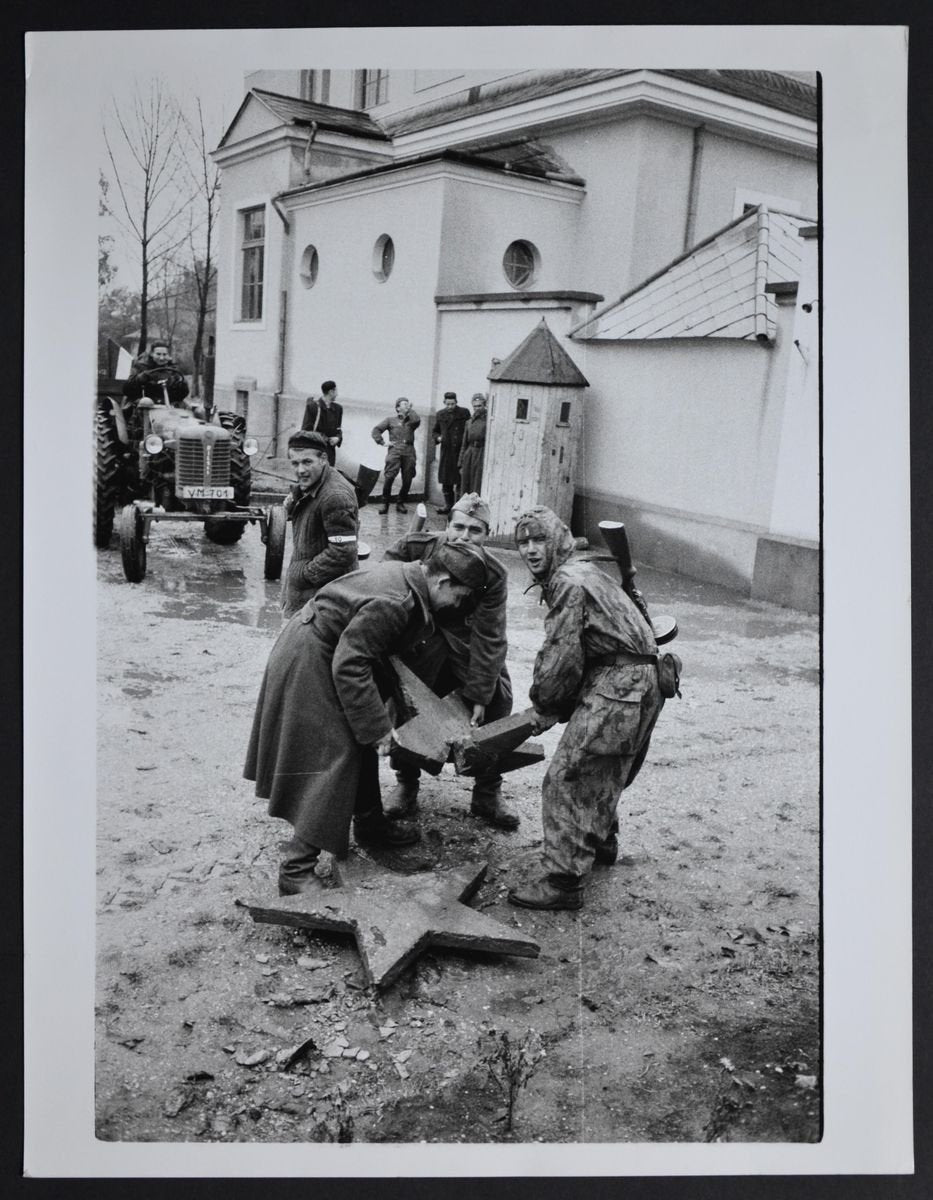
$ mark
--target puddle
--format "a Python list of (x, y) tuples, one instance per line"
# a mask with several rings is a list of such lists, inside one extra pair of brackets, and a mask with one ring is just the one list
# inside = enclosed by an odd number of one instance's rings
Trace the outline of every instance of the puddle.
[(151, 576), (151, 587), (168, 598), (161, 603), (158, 611), (160, 615), (187, 621), (217, 621), (259, 628), (277, 629), (280, 625), (280, 582), (266, 580), (240, 568), (228, 568), (199, 574), (189, 572), (182, 576), (169, 574)]

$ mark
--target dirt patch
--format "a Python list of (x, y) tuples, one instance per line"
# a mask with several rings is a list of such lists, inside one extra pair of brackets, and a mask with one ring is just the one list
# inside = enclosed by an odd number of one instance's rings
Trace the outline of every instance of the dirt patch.
[[(540, 942), (537, 960), (429, 950), (383, 995), (366, 990), (351, 940), (254, 924), (236, 901), (271, 900), (283, 825), (270, 819), (239, 775), (259, 679), (278, 626), (276, 585), (263, 582), (259, 537), (217, 548), (193, 531), (152, 542), (147, 580), (126, 585), (114, 550), (99, 554), (99, 657), (97, 1137), (115, 1141), (615, 1142), (814, 1141), (820, 1137), (818, 877), (818, 643), (816, 620), (645, 570), (638, 577), (650, 603), (679, 617), (684, 699), (665, 706), (645, 769), (620, 806), (624, 855), (616, 867), (595, 869), (581, 913), (537, 914), (508, 906), (506, 888), (534, 869), (540, 844), (540, 765), (509, 777), (507, 789), (523, 820), (514, 835), (491, 830), (469, 815), (469, 784), (447, 771), (422, 785), (423, 850), (442, 868), (483, 861), (490, 867), (473, 907)], [(544, 1051), (518, 1098), (508, 1131), (502, 1091), (482, 1063), (481, 1043), (493, 1029), (519, 1041), (533, 1030)], [(518, 699), (526, 694), (544, 615), (513, 556), (510, 565), (510, 666)], [(382, 544), (405, 525), (366, 509), (362, 533), (378, 561)], [(561, 731), (543, 737), (549, 755)]]

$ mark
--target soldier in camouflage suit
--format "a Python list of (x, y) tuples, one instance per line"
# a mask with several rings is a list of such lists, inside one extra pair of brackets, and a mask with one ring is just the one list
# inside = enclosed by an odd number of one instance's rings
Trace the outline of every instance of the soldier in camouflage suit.
[(664, 703), (658, 686), (657, 647), (652, 630), (621, 586), (594, 563), (574, 557), (572, 533), (549, 508), (537, 507), (519, 517), (515, 534), (519, 552), (541, 589), (548, 608), (544, 643), (536, 659), (530, 698), (538, 714), (539, 729), (568, 722), (542, 785), (543, 878), (510, 891), (508, 899), (517, 906), (541, 909), (578, 909), (583, 904), (583, 879), (595, 861), (611, 866), (618, 854), (616, 809), (623, 789), (631, 783), (645, 758), (652, 730)]

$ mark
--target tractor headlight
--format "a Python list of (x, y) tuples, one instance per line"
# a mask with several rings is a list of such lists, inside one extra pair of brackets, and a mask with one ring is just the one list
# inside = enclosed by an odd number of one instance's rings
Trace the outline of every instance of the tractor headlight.
[(163, 438), (157, 434), (151, 433), (145, 439), (144, 443), (145, 449), (151, 456), (157, 454), (162, 450), (164, 445)]
[(258, 441), (253, 437), (248, 437), (244, 440), (243, 447), (244, 453), (249, 456), (255, 455), (259, 449)]

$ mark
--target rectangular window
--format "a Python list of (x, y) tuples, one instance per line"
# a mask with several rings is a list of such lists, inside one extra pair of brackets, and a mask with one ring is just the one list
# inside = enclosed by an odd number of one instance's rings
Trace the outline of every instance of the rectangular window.
[(521, 421), (527, 421), (529, 412), (529, 402), (528, 398), (517, 398), (516, 403), (516, 420)]
[(264, 235), (265, 211), (263, 207), (243, 211), (242, 245), (241, 320), (258, 320), (262, 318), (263, 305), (264, 249)]
[(300, 89), (301, 97), (309, 101), (325, 104), (329, 104), (331, 70), (302, 70), (300, 74)]
[(388, 69), (363, 69), (358, 72), (357, 87), (357, 107), (361, 109), (369, 109), (385, 102), (388, 98)]
[(571, 402), (569, 401), (561, 402), (558, 423), (560, 425), (569, 425), (571, 408)]

